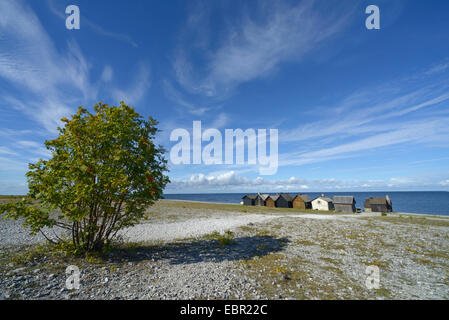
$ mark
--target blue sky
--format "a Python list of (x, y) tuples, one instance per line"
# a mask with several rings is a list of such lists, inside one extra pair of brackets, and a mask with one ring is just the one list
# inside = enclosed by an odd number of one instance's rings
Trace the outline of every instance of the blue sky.
[[(91, 108), (98, 100), (115, 106), (121, 99), (145, 116), (151, 115), (158, 120), (163, 131), (157, 141), (169, 150), (176, 143), (169, 141), (170, 132), (177, 127), (191, 130), (193, 120), (201, 120), (204, 127), (220, 129), (275, 128), (279, 130), (279, 168), (276, 175), (260, 177), (257, 165), (170, 165), (171, 184), (166, 188), (168, 193), (282, 191), (449, 190), (449, 1), (443, 1), (167, 1), (19, 1), (1, 0), (0, 9), (0, 194), (22, 194), (27, 192), (25, 175), (28, 163), (50, 156), (42, 142), (55, 137), (60, 118), (73, 114), (79, 105)], [(65, 7), (72, 4), (78, 5), (81, 13), (81, 29), (68, 31), (65, 26)], [(365, 8), (373, 3), (380, 8), (381, 30), (367, 30)]]

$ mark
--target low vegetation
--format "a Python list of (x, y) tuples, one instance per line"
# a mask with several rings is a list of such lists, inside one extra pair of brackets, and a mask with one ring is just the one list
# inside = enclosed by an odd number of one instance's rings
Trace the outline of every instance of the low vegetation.
[(215, 232), (203, 236), (199, 239), (208, 240), (217, 240), (219, 245), (228, 245), (232, 244), (232, 240), (234, 237), (234, 233), (229, 230), (227, 230), (222, 234), (220, 233), (215, 231)]
[(160, 200), (155, 206), (159, 205), (165, 207), (192, 209), (214, 210), (227, 211), (241, 212), (246, 213), (282, 213), (310, 213), (331, 215), (340, 214), (344, 214), (343, 212), (335, 211), (326, 211), (307, 209), (286, 208), (282, 208), (259, 206), (244, 206), (239, 204), (217, 203), (198, 202), (192, 201), (168, 200)]

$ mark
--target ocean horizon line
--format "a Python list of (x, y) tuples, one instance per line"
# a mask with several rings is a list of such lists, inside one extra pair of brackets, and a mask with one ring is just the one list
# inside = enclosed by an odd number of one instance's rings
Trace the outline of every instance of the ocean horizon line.
[(384, 192), (394, 193), (399, 192), (417, 192), (415, 193), (424, 192), (449, 192), (448, 190), (397, 190), (393, 191), (387, 190), (379, 190), (357, 191), (337, 191), (329, 190), (327, 191), (301, 191), (303, 192), (295, 191), (283, 191), (285, 192), (273, 191), (270, 192), (266, 191), (253, 191), (231, 192), (192, 192), (184, 193), (186, 192), (169, 193), (165, 193), (162, 195), (171, 195), (186, 194), (186, 195), (190, 194), (194, 195), (199, 194), (257, 194), (258, 192), (263, 193), (272, 193), (276, 194), (283, 193), (297, 193), (301, 194), (310, 193), (366, 193), (373, 192), (377, 193)]

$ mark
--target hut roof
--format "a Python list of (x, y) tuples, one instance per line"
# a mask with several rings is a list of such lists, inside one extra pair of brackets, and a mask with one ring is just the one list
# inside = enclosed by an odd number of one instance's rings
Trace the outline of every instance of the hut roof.
[(270, 195), (268, 194), (258, 194), (258, 198), (259, 197), (263, 200), (265, 201)]
[(294, 199), (297, 197), (299, 197), (305, 202), (311, 202), (311, 200), (309, 196), (305, 194), (297, 194)]
[(353, 196), (334, 196), (333, 199), (334, 204), (351, 204), (351, 206), (354, 202), (355, 204), (355, 200)]
[(275, 194), (277, 195), (270, 195), (269, 198), (270, 198), (274, 201), (277, 201), (280, 196), (281, 195)]
[(255, 195), (244, 195), (246, 196), (242, 197), (242, 199), (247, 198), (252, 199), (252, 200), (256, 199), (257, 196)]
[(382, 197), (370, 197), (372, 198), (368, 198), (367, 201), (369, 204), (373, 204), (382, 205), (387, 203), (387, 199)]
[(278, 196), (281, 197), (288, 201), (292, 201), (293, 199), (293, 198), (290, 194), (282, 193)]
[(319, 199), (327, 202), (333, 202), (333, 200), (329, 198), (321, 196), (316, 198), (312, 201)]

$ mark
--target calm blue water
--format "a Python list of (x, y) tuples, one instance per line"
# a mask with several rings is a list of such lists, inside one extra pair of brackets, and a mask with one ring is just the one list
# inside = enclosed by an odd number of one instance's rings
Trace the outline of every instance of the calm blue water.
[[(449, 216), (449, 192), (437, 192), (429, 191), (427, 192), (343, 192), (325, 193), (326, 196), (331, 197), (335, 195), (353, 195), (356, 200), (356, 206), (363, 209), (363, 205), (366, 198), (371, 197), (383, 197), (387, 194), (389, 195), (393, 205), (393, 210), (397, 212), (420, 213), (426, 214), (445, 215)], [(228, 203), (240, 204), (241, 198), (246, 194), (242, 193), (221, 193), (219, 194), (167, 194), (163, 197), (167, 199), (185, 200), (211, 202)], [(305, 193), (312, 199), (322, 194), (317, 192), (315, 193)]]

